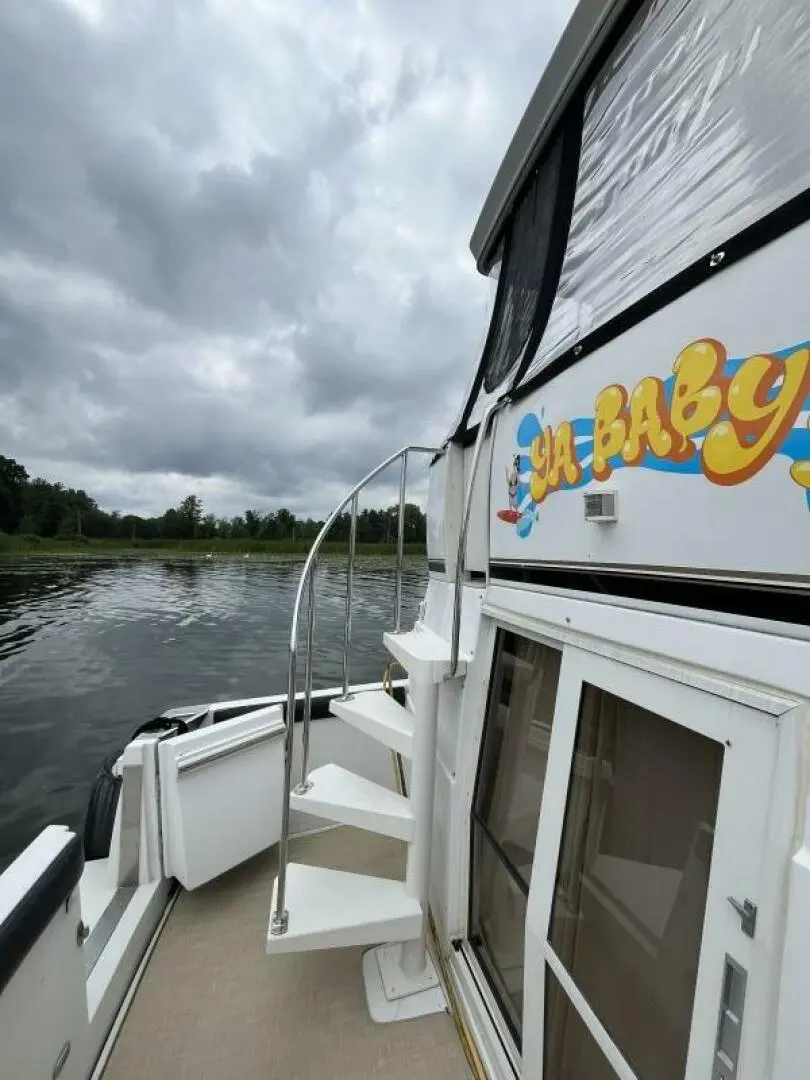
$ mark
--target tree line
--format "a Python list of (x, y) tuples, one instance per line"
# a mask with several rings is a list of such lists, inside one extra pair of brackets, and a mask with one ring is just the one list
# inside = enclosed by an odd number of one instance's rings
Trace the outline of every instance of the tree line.
[[(70, 540), (78, 539), (159, 540), (221, 539), (314, 540), (324, 521), (298, 518), (287, 508), (270, 511), (249, 508), (232, 519), (205, 512), (201, 499), (192, 493), (157, 517), (144, 517), (101, 509), (96, 501), (83, 490), (72, 488), (40, 478), (30, 478), (25, 467), (14, 460), (0, 455), (0, 533)], [(398, 506), (380, 509), (365, 509), (358, 513), (357, 540), (364, 543), (383, 543), (396, 541), (398, 528)], [(426, 538), (426, 518), (418, 505), (407, 503), (404, 515), (404, 540), (408, 543), (424, 542)], [(336, 522), (330, 535), (335, 539), (349, 539), (351, 515), (344, 513)]]

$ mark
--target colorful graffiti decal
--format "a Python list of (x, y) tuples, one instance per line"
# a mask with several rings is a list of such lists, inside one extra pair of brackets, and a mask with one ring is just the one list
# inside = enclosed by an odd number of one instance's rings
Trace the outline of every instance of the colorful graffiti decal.
[(810, 359), (810, 341), (770, 355), (729, 358), (723, 345), (714, 339), (702, 339), (689, 344), (676, 358), (671, 376), (665, 380), (650, 376), (641, 379), (631, 392), (618, 383), (607, 386), (596, 396), (593, 417), (563, 421), (555, 429), (543, 423), (544, 412), (526, 414), (518, 426), (516, 440), (519, 448), (506, 472), (510, 508), (496, 512), (499, 519), (514, 525), (519, 536), (526, 537), (539, 517), (538, 508), (551, 493), (582, 486), (593, 480), (606, 481), (617, 468), (634, 467), (686, 474), (700, 474), (716, 486), (740, 485), (755, 475), (777, 454), (790, 459), (789, 475), (804, 492), (810, 510)]

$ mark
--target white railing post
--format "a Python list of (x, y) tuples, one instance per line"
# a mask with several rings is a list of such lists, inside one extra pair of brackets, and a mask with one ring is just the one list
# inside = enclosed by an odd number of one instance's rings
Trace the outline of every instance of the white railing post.
[[(424, 912), (428, 910), (433, 817), (439, 685), (410, 681), (409, 688), (414, 710), (414, 734), (411, 779), (409, 796), (415, 821), (415, 834), (408, 851), (405, 886), (407, 894), (421, 903)], [(401, 967), (407, 975), (414, 976), (424, 970), (426, 962), (426, 945), (424, 925), (420, 938), (403, 944), (401, 954)]]

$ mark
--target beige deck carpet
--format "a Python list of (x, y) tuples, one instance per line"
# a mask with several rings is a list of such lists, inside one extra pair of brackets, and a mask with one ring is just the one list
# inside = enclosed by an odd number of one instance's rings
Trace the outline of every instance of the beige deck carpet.
[[(449, 1014), (385, 1025), (373, 1024), (367, 1013), (361, 968), (362, 949), (352, 948), (269, 958), (264, 951), (275, 862), (274, 855), (261, 855), (198, 891), (181, 894), (160, 938), (107, 1065), (103, 1080), (364, 1080), (368, 1078), (462, 1080), (470, 1075)], [(404, 844), (346, 827), (295, 841), (291, 846), (296, 861), (392, 877), (404, 876)]]

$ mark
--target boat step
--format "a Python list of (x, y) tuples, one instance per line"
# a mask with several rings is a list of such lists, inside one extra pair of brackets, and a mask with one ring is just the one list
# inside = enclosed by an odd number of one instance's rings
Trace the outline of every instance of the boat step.
[[(286, 907), (289, 913), (287, 932), (277, 936), (268, 931), (266, 950), (268, 954), (293, 953), (339, 947), (376, 944), (381, 942), (410, 940), (419, 937), (422, 931), (423, 917), (420, 903), (406, 894), (404, 882), (290, 862), (287, 869), (286, 890)], [(276, 908), (277, 879), (273, 891), (272, 911)]]
[(413, 839), (414, 821), (411, 805), (408, 799), (385, 787), (334, 764), (327, 764), (311, 772), (309, 776), (311, 787), (304, 793), (292, 793), (290, 801), (291, 808), (309, 814), (383, 835), (408, 841)]
[(330, 703), (330, 710), (347, 723), (409, 759), (412, 755), (413, 730), (414, 718), (410, 711), (397, 703), (392, 696), (380, 690), (358, 693), (346, 699), (333, 699)]
[[(442, 682), (450, 673), (451, 659), (451, 642), (422, 625), (418, 624), (412, 631), (401, 633), (386, 632), (383, 637), (386, 648), (410, 676), (424, 683), (434, 684)], [(459, 677), (465, 675), (470, 656), (460, 653), (455, 675)]]

